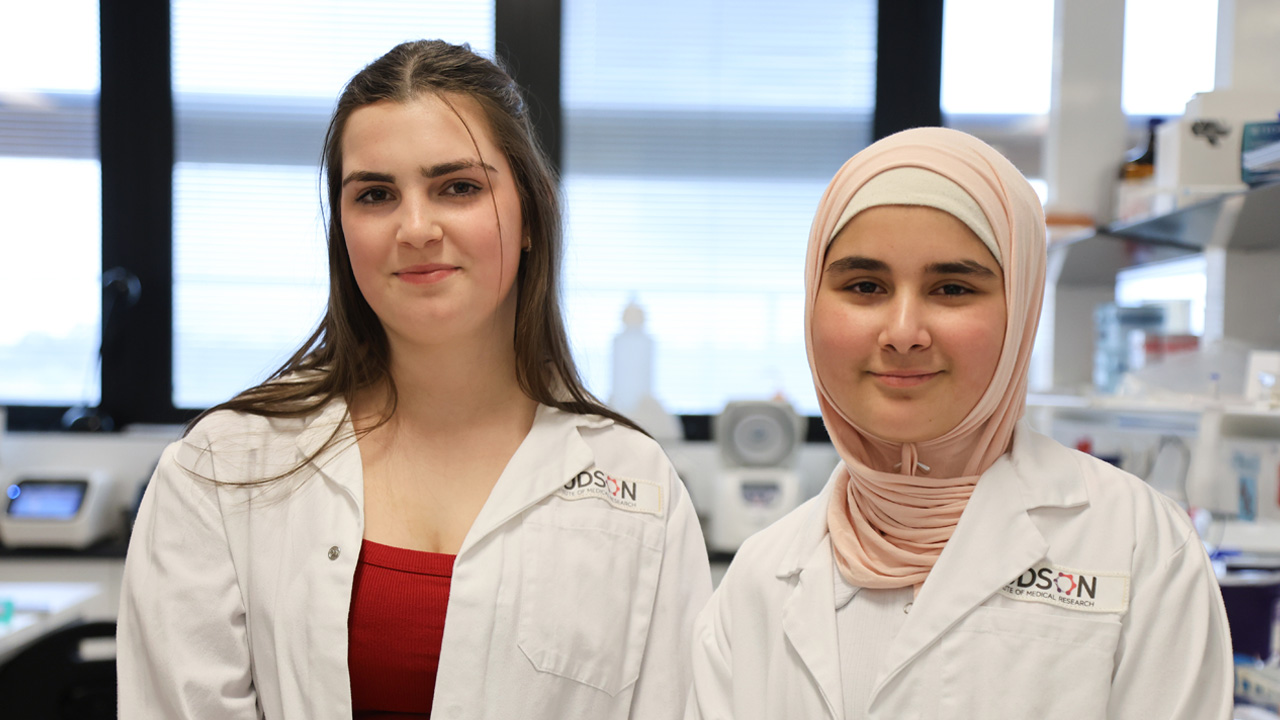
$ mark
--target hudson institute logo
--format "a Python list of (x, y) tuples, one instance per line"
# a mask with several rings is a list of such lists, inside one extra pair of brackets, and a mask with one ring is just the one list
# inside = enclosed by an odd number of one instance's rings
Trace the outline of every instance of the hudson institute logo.
[(632, 512), (660, 515), (663, 510), (662, 486), (652, 482), (620, 477), (596, 468), (581, 471), (570, 479), (554, 494), (567, 500), (577, 500), (591, 498), (603, 500), (616, 508)]
[(1040, 563), (1026, 570), (998, 591), (1004, 596), (1014, 600), (1046, 603), (1069, 609), (1088, 612), (1120, 613), (1125, 611), (1128, 605), (1129, 577), (1125, 574), (1080, 571), (1044, 563)]

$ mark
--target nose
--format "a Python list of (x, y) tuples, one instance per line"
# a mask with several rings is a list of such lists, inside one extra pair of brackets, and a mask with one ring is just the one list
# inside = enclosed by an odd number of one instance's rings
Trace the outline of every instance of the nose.
[(918, 299), (907, 296), (898, 296), (886, 304), (884, 317), (879, 339), (882, 348), (900, 353), (906, 353), (927, 348), (931, 345), (931, 340), (924, 303)]
[(429, 243), (443, 239), (443, 230), (439, 221), (438, 213), (434, 212), (428, 200), (420, 197), (410, 197), (402, 201), (400, 222), (397, 229), (397, 241), (418, 248), (424, 247)]

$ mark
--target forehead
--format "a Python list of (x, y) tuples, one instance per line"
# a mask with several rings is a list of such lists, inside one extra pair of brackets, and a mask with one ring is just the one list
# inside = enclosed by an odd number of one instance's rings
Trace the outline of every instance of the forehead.
[(827, 260), (854, 254), (872, 257), (895, 256), (901, 261), (918, 260), (921, 265), (944, 259), (967, 259), (976, 260), (998, 272), (1000, 268), (994, 257), (984, 243), (964, 222), (947, 212), (928, 206), (884, 205), (869, 208), (860, 212), (847, 222), (827, 248)]
[(496, 145), (486, 117), (476, 101), (462, 95), (421, 93), (404, 102), (383, 100), (353, 110), (346, 123), (341, 143), (344, 160), (387, 161), (411, 155), (416, 158), (425, 154), (442, 160), (477, 159), (477, 148), (485, 161), (491, 164), (505, 162), (505, 158)]

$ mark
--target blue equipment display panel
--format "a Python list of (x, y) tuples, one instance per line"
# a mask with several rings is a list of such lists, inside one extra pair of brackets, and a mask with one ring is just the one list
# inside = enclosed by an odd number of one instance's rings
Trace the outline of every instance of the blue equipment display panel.
[(9, 486), (7, 493), (9, 500), (6, 515), (14, 518), (50, 520), (69, 520), (74, 518), (82, 507), (89, 484), (86, 480), (72, 480), (27, 479), (21, 480)]

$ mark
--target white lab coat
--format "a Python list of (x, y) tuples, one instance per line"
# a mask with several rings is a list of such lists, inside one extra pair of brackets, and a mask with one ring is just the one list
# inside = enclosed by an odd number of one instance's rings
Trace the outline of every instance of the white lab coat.
[[(541, 406), (531, 430), (500, 477), (461, 546), (454, 567), (432, 713), (442, 719), (674, 718), (682, 714), (688, 692), (691, 624), (712, 590), (702, 533), (686, 491), (656, 442), (604, 418), (572, 414)], [(362, 467), (357, 445), (347, 441), (320, 454), (298, 477), (257, 488), (214, 485), (191, 474), (235, 484), (285, 471), (320, 447), (344, 418), (345, 404), (336, 401), (308, 420), (272, 420), (227, 412), (213, 414), (165, 451), (141, 505), (126, 560), (118, 635), (120, 718), (350, 720), (352, 713), (347, 659), (349, 603), (363, 531)], [(587, 497), (565, 498), (568, 481), (593, 469), (646, 486), (649, 513), (621, 507), (590, 486)]]
[[(976, 718), (1216, 720), (1230, 718), (1233, 675), (1229, 634), (1221, 596), (1208, 558), (1184, 511), (1134, 477), (1021, 426), (1016, 429), (1013, 448), (981, 477), (952, 537), (917, 595), (899, 635), (891, 641), (867, 703), (867, 718), (955, 719)], [(694, 629), (694, 692), (685, 718), (710, 720), (845, 717), (835, 610), (833, 556), (825, 524), (831, 482), (819, 496), (744, 543)], [(1002, 589), (1034, 566), (1046, 564), (1101, 576), (1112, 591), (1128, 578), (1126, 612), (1091, 612), (1011, 598)]]

